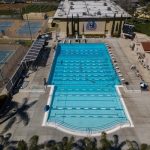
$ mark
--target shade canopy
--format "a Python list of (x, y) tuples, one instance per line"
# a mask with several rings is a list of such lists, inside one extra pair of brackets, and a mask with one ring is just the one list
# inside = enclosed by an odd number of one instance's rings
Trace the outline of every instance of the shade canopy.
[(22, 61), (22, 62), (26, 62), (35, 61), (39, 54), (41, 49), (42, 49), (43, 46), (45, 42), (45, 39), (39, 38), (41, 39), (37, 39), (35, 40), (30, 48)]

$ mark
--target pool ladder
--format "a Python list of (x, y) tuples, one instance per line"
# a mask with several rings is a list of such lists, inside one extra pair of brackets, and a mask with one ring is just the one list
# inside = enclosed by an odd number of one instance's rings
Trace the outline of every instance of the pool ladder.
[(92, 134), (92, 130), (90, 128), (86, 128), (86, 131), (89, 136), (93, 135)]

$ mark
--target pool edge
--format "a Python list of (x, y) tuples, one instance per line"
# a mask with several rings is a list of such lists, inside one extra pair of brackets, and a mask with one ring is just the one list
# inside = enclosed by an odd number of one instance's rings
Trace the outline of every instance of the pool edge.
[(115, 86), (119, 97), (124, 109), (126, 115), (128, 120), (129, 120), (130, 124), (130, 127), (134, 127), (134, 125), (128, 110), (125, 103), (119, 88), (124, 88), (124, 86), (122, 85), (117, 85)]

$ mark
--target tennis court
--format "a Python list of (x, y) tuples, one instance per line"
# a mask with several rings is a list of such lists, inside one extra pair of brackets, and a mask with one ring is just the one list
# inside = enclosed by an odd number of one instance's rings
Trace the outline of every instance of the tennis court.
[(0, 31), (5, 30), (6, 30), (12, 26), (13, 24), (13, 22), (9, 21), (3, 21), (1, 22), (0, 23)]
[(0, 50), (0, 65), (4, 64), (12, 53), (13, 53), (13, 51), (7, 50)]
[(38, 21), (34, 22), (32, 21), (28, 21), (30, 22), (25, 22), (25, 24), (24, 24), (17, 30), (17, 34), (22, 35), (29, 35), (30, 33), (30, 29), (32, 34), (36, 34), (40, 29), (42, 25), (42, 23)]

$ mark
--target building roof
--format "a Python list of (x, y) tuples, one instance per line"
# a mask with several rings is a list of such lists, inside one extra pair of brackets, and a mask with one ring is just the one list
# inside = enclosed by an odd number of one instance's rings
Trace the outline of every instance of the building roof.
[(150, 41), (148, 42), (141, 42), (141, 43), (143, 47), (144, 51), (150, 53)]
[(56, 12), (54, 16), (54, 18), (71, 18), (72, 16), (72, 14), (75, 18), (78, 14), (80, 18), (113, 18), (115, 13), (116, 15), (116, 17), (121, 17), (121, 14), (123, 18), (130, 17), (131, 17), (127, 12), (122, 9), (122, 8), (112, 1), (108, 0), (100, 0), (94, 1), (96, 0), (86, 1), (87, 0), (82, 1), (78, 0), (79, 1), (68, 0), (70, 1), (66, 0), (65, 1), (61, 1)]

